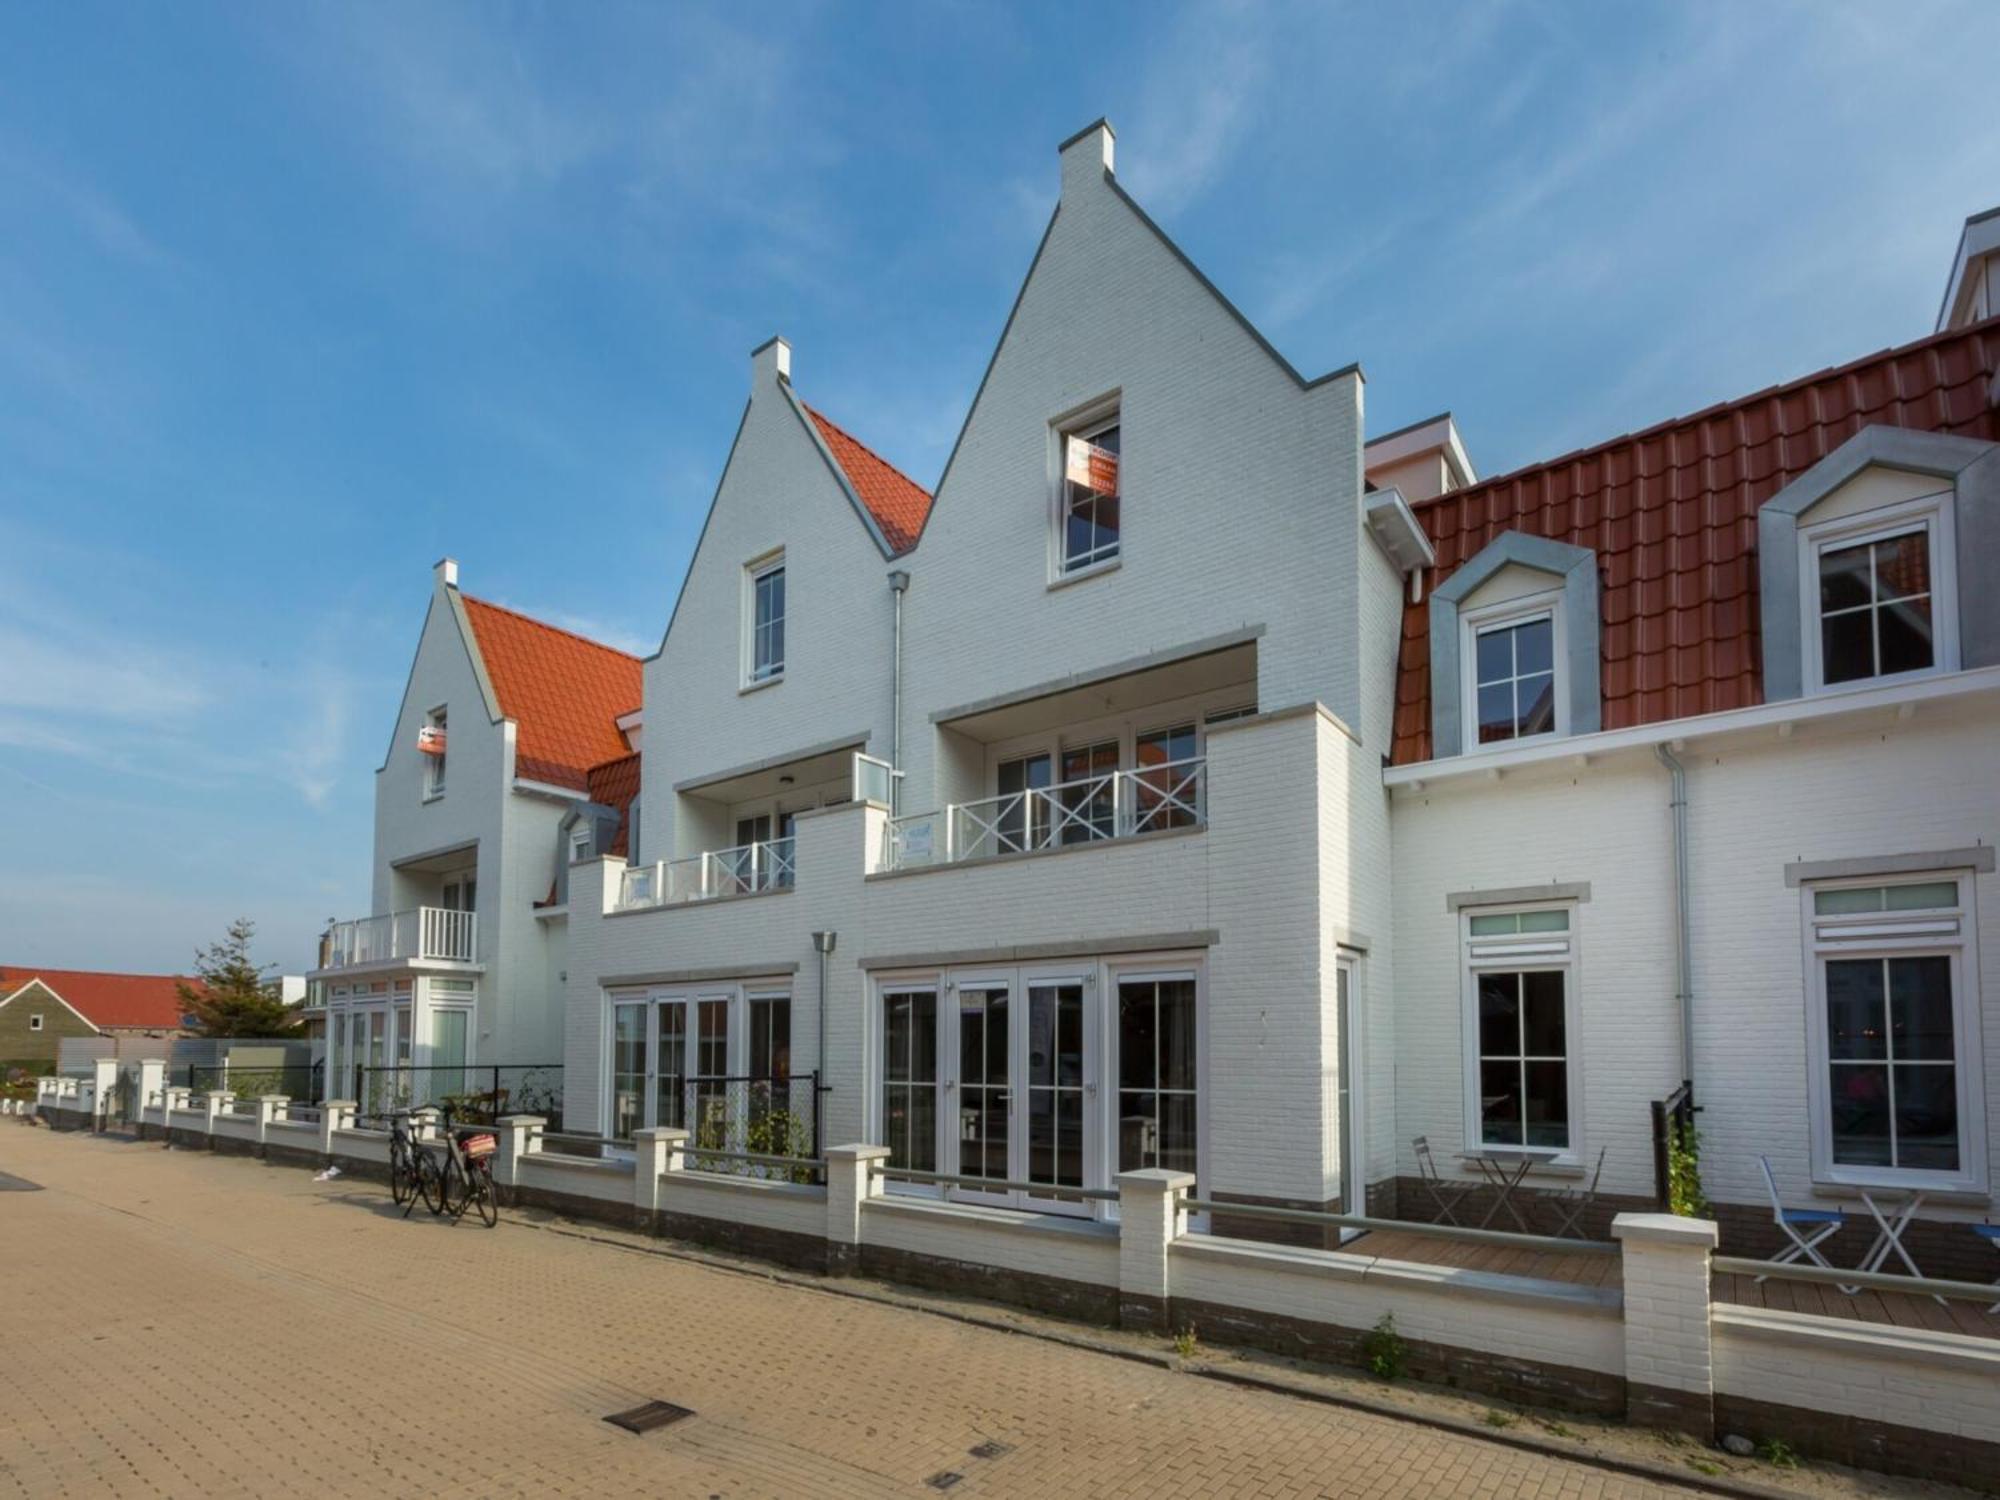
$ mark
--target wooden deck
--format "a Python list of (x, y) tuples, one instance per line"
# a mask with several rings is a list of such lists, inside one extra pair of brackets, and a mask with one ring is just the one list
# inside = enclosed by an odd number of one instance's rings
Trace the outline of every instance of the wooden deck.
[[(1834, 1286), (1772, 1278), (1759, 1285), (1753, 1277), (1717, 1273), (1713, 1279), (1713, 1295), (1716, 1301), (1903, 1327), (2000, 1339), (2000, 1316), (1986, 1310), (1991, 1304), (1955, 1300), (1943, 1303), (1928, 1297), (1866, 1289), (1850, 1297)], [(1463, 1243), (1426, 1235), (1372, 1230), (1341, 1246), (1350, 1253), (1595, 1286), (1619, 1287), (1622, 1267), (1616, 1255), (1531, 1250)], [(1996, 1287), (1993, 1300), (2000, 1303), (2000, 1287)]]

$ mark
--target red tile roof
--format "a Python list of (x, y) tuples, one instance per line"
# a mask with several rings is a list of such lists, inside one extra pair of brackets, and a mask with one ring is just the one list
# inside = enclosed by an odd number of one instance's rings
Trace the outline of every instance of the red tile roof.
[(638, 751), (616, 759), (592, 767), (588, 773), (588, 793), (591, 801), (614, 808), (619, 812), (619, 820), (612, 843), (606, 853), (621, 856), (629, 854), (629, 807), (640, 791), (641, 756)]
[(590, 767), (627, 753), (615, 720), (642, 702), (642, 668), (639, 658), (491, 603), (460, 595), (503, 715), (517, 724), (516, 775), (524, 778), (584, 791)]
[(924, 528), (934, 497), (816, 409), (805, 408), (857, 494), (873, 516), (896, 556), (913, 549)]
[[(1595, 549), (1600, 567), (1603, 727), (1609, 730), (1752, 705), (1762, 701), (1756, 517), (1762, 503), (1862, 428), (1880, 424), (2000, 441), (2000, 413), (1993, 405), (1993, 379), (2000, 362), (2000, 318), (1877, 354), (1414, 505), (1413, 509), (1438, 553), (1430, 590), (1504, 531), (1515, 530)], [(1400, 765), (1431, 757), (1428, 604), (1405, 605), (1392, 757)]]
[(40, 968), (0, 967), (0, 1001), (37, 979), (98, 1029), (182, 1030), (185, 1011), (177, 992), (178, 976), (74, 971)]

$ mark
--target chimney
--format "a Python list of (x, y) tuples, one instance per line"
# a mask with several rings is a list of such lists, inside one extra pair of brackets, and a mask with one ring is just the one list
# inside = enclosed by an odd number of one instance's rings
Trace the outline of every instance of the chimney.
[(774, 336), (752, 351), (753, 390), (777, 380), (789, 382), (791, 347), (782, 336)]
[(1077, 187), (1100, 182), (1104, 175), (1114, 173), (1115, 133), (1107, 120), (1101, 118), (1061, 144), (1058, 149), (1061, 163), (1062, 195), (1066, 200)]
[(455, 590), (458, 586), (458, 565), (455, 559), (447, 556), (436, 562), (434, 569), (436, 579), (439, 586)]

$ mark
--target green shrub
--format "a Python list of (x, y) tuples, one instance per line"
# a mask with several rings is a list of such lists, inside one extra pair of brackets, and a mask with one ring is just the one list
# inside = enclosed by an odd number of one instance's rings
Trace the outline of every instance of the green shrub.
[(1361, 1348), (1366, 1367), (1376, 1376), (1386, 1381), (1392, 1381), (1401, 1377), (1407, 1367), (1408, 1347), (1397, 1331), (1392, 1314), (1385, 1314), (1363, 1339)]
[(1670, 1127), (1668, 1143), (1668, 1183), (1670, 1211), (1676, 1215), (1694, 1218), (1711, 1217), (1711, 1209), (1702, 1187), (1699, 1171), (1700, 1135), (1691, 1122)]

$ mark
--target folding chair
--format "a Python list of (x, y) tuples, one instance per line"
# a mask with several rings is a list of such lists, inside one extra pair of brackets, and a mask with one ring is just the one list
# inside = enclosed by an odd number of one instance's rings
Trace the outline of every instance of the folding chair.
[[(1771, 1258), (1774, 1264), (1788, 1264), (1803, 1258), (1822, 1268), (1833, 1269), (1817, 1247), (1839, 1231), (1845, 1221), (1840, 1211), (1788, 1209), (1783, 1206), (1773, 1170), (1766, 1155), (1758, 1158), (1773, 1208), (1774, 1222), (1792, 1243), (1793, 1247)], [(1857, 1288), (1842, 1286), (1843, 1291), (1852, 1296)], [(1768, 1276), (1757, 1276), (1756, 1281), (1761, 1284)]]
[(1472, 1190), (1473, 1185), (1446, 1182), (1436, 1166), (1426, 1136), (1418, 1136), (1413, 1142), (1421, 1180), (1437, 1210), (1432, 1222), (1457, 1224), (1454, 1210)]
[(1600, 1155), (1587, 1186), (1566, 1187), (1545, 1197), (1559, 1223), (1554, 1235), (1561, 1237), (1574, 1231), (1578, 1239), (1588, 1238), (1578, 1223), (1583, 1215), (1593, 1207), (1596, 1200), (1608, 1146), (1600, 1149)]
[[(1989, 1223), (1982, 1223), (1969, 1226), (1974, 1234), (1982, 1238), (1996, 1251), (2000, 1251), (2000, 1225)], [(2000, 1315), (2000, 1302), (1996, 1302), (1989, 1310), (1989, 1314)], [(1994, 1285), (2000, 1288), (2000, 1279), (1995, 1279)]]

